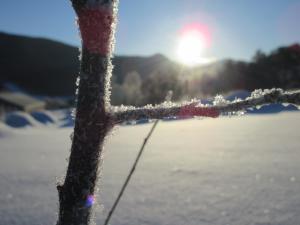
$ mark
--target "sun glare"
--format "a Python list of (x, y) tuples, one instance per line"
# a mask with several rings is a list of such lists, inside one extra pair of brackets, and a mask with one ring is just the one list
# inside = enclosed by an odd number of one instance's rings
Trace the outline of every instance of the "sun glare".
[(179, 40), (177, 48), (177, 55), (178, 59), (180, 62), (189, 66), (193, 66), (204, 63), (206, 61), (204, 57), (203, 57), (205, 49), (207, 48), (209, 43), (208, 32), (202, 28), (198, 26), (192, 26), (184, 29), (181, 34)]

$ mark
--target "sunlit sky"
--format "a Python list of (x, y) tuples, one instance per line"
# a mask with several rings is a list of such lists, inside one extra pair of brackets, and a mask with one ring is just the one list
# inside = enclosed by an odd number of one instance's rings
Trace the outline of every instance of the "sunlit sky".
[[(299, 27), (300, 15), (300, 0), (201, 0), (120, 0), (119, 13), (119, 21), (117, 35), (116, 55), (149, 55), (161, 53), (175, 60), (180, 32), (187, 26), (191, 24), (200, 24), (208, 28), (211, 40), (209, 45), (202, 53), (204, 57), (219, 59), (228, 58), (250, 60), (257, 49), (268, 52), (280, 46), (300, 42), (300, 31)], [(74, 21), (75, 16), (68, 0), (28, 0), (24, 1), (0, 0), (0, 31), (37, 37), (43, 37), (61, 41), (70, 44), (78, 46), (80, 41)]]

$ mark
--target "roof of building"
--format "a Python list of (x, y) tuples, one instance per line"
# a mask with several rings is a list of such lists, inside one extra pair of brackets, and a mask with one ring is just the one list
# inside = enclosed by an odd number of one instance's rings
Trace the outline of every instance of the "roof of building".
[(1, 92), (0, 95), (0, 101), (4, 102), (25, 111), (32, 111), (32, 110), (45, 108), (46, 104), (46, 103), (42, 101), (32, 97), (28, 95), (23, 93), (7, 92)]

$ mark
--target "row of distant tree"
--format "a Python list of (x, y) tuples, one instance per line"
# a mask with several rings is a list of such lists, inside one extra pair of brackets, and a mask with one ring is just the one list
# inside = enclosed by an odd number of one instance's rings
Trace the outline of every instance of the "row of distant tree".
[(131, 72), (125, 77), (124, 82), (120, 84), (113, 82), (112, 89), (112, 93), (111, 100), (114, 105), (118, 105), (122, 104), (129, 105), (142, 105), (151, 103), (156, 104), (162, 102), (166, 97), (171, 90), (172, 92), (172, 100), (178, 100), (182, 98), (184, 91), (182, 83), (179, 79), (178, 75), (166, 73), (166, 74), (160, 72), (154, 73), (147, 77), (142, 80), (141, 76), (136, 72)]
[(223, 69), (215, 76), (211, 76), (209, 75), (202, 77), (200, 84), (200, 90), (205, 94), (215, 94), (221, 92), (225, 92), (237, 89), (253, 90), (259, 88), (271, 88), (276, 87), (286, 89), (291, 89), (300, 88), (300, 45), (296, 44), (289, 47), (285, 47), (279, 48), (267, 55), (261, 51), (257, 51), (251, 62), (234, 61), (230, 60), (225, 63)]
[(149, 102), (153, 104), (163, 102), (169, 90), (172, 90), (173, 94), (172, 100), (176, 101), (184, 98), (208, 96), (240, 89), (251, 91), (258, 88), (272, 88), (274, 87), (286, 89), (293, 89), (300, 88), (300, 45), (296, 44), (291, 46), (279, 48), (267, 55), (261, 51), (257, 51), (251, 62), (227, 60), (223, 62), (221, 68), (213, 73), (206, 73), (201, 76), (192, 77), (182, 76), (182, 71), (177, 70), (167, 71), (157, 71), (148, 76), (143, 78), (136, 72), (128, 73), (122, 83), (113, 82), (112, 100), (112, 104), (142, 105)]

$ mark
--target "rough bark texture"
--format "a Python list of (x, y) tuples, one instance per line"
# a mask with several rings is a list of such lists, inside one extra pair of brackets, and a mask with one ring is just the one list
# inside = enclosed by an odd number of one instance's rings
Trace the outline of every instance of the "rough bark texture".
[(59, 225), (89, 224), (90, 221), (92, 205), (91, 198), (93, 198), (97, 179), (98, 168), (100, 155), (102, 151), (104, 139), (111, 127), (110, 117), (106, 114), (104, 104), (104, 79), (107, 69), (107, 63), (109, 59), (104, 58), (100, 56), (83, 51), (82, 60), (81, 78), (79, 88), (75, 126), (71, 151), (68, 168), (64, 184), (62, 186), (58, 186), (60, 206), (59, 217)]
[[(74, 132), (71, 150), (67, 172), (64, 183), (57, 187), (59, 194), (59, 212), (58, 225), (87, 225), (91, 223), (92, 212), (95, 188), (97, 180), (99, 163), (105, 138), (112, 126), (111, 118), (106, 110), (107, 86), (111, 68), (110, 61), (110, 47), (111, 41), (113, 16), (111, 9), (103, 7), (101, 1), (96, 1), (72, 0), (73, 6), (78, 16), (78, 21), (83, 41), (80, 74), (80, 80), (78, 92)], [(98, 40), (102, 40), (102, 43), (95, 48), (91, 48), (91, 42), (97, 44)], [(108, 4), (109, 1), (102, 0), (103, 4)], [(89, 4), (94, 4), (91, 8)]]

